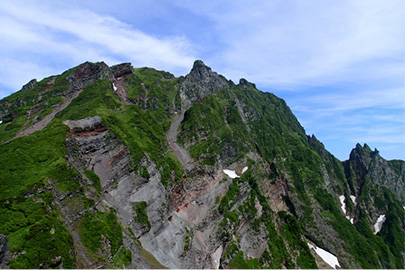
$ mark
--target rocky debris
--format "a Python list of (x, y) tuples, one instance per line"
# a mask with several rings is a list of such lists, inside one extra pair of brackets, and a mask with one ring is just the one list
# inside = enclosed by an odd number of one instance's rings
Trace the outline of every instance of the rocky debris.
[(8, 268), (11, 258), (10, 252), (9, 252), (8, 237), (7, 235), (1, 235), (0, 233), (0, 267), (1, 269)]
[(33, 79), (31, 80), (26, 84), (22, 87), (21, 91), (32, 89), (38, 82), (36, 79)]
[(240, 248), (248, 258), (260, 258), (267, 247), (267, 243), (268, 239), (264, 226), (260, 226), (258, 231), (253, 230), (253, 229), (250, 225), (245, 223), (237, 233), (237, 235), (240, 239)]
[(212, 71), (210, 67), (207, 66), (200, 60), (195, 61), (192, 69), (190, 73), (186, 75), (185, 80), (181, 85), (179, 91), (182, 104), (182, 111), (184, 111), (191, 107), (194, 102), (198, 100), (208, 96), (212, 94), (217, 90), (224, 89), (228, 87), (227, 81), (222, 77), (220, 77), (217, 73)]
[(184, 113), (181, 113), (176, 115), (172, 123), (171, 124), (169, 129), (166, 134), (166, 139), (170, 147), (173, 151), (182, 165), (184, 169), (188, 170), (189, 171), (194, 167), (192, 159), (190, 155), (187, 151), (187, 150), (183, 148), (179, 145), (177, 143), (177, 139), (178, 129), (180, 124), (184, 118)]

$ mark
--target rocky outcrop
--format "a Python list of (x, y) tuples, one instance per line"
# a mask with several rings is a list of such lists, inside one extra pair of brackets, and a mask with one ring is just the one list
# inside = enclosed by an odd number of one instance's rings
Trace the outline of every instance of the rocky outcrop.
[(11, 258), (9, 250), (8, 241), (8, 236), (4, 235), (0, 235), (0, 268), (3, 269), (8, 268)]
[(185, 80), (180, 87), (179, 91), (182, 104), (182, 110), (184, 111), (191, 107), (194, 102), (198, 100), (208, 96), (212, 94), (217, 90), (224, 89), (228, 87), (227, 81), (216, 73), (212, 71), (210, 67), (207, 66), (200, 60), (195, 61), (192, 69), (190, 73), (186, 76)]
[(117, 78), (125, 76), (133, 73), (133, 68), (131, 64), (129, 63), (123, 63), (121, 64), (120, 64), (113, 66), (110, 68), (115, 78)]
[(26, 84), (22, 87), (21, 91), (32, 89), (37, 83), (37, 80), (35, 79), (30, 80), (27, 84)]
[(64, 121), (64, 124), (68, 125), (70, 129), (74, 132), (82, 132), (89, 131), (102, 127), (102, 122), (103, 120), (97, 114), (96, 116), (90, 117), (83, 119), (75, 121), (71, 121), (71, 120)]
[(377, 149), (372, 151), (367, 144), (362, 145), (357, 144), (355, 148), (351, 151), (349, 160), (344, 162), (346, 175), (350, 179), (354, 179), (355, 185), (358, 189), (357, 192), (360, 192), (366, 178), (370, 181), (379, 186), (388, 188), (390, 190), (399, 198), (402, 204), (405, 205), (405, 195), (403, 191), (405, 188), (405, 176), (403, 173), (404, 165), (404, 161), (398, 161), (397, 168), (398, 166), (398, 172), (395, 171), (390, 163), (381, 157)]
[(82, 64), (75, 68), (74, 72), (66, 78), (69, 82), (68, 93), (74, 92), (79, 89), (82, 89), (94, 81), (98, 79), (105, 79), (114, 80), (114, 75), (108, 66), (108, 65), (103, 62), (95, 63), (95, 64), (88, 62), (84, 62), (86, 63)]

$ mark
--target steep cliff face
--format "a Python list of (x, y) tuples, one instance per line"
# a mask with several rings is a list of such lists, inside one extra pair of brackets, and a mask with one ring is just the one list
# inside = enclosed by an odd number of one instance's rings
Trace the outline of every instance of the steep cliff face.
[(333, 157), (315, 137), (308, 136), (284, 101), (271, 94), (258, 91), (254, 84), (242, 79), (237, 85), (214, 72), (201, 61), (196, 61), (190, 73), (184, 77), (176, 78), (170, 73), (149, 68), (134, 68), (128, 63), (110, 67), (103, 63), (85, 63), (62, 74), (33, 83), (0, 102), (0, 168), (2, 172), (0, 176), (0, 266), (23, 268), (56, 267), (73, 268), (164, 268), (337, 268), (404, 268), (404, 194), (404, 162), (385, 160), (366, 146), (356, 145), (348, 161), (342, 162)]

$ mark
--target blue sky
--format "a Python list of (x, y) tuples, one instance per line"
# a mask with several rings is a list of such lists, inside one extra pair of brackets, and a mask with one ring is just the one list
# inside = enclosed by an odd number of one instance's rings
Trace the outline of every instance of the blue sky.
[(405, 159), (405, 1), (400, 0), (380, 1), (313, 1), (273, 0), (177, 1), (139, 0), (89, 1), (84, 0), (56, 1), (35, 1), (1, 0), (0, 8), (0, 99), (18, 90), (33, 77), (39, 79), (62, 72), (85, 61), (104, 61), (110, 65), (130, 61), (135, 67), (148, 66), (171, 72), (177, 76), (188, 74), (195, 59), (201, 59), (215, 71), (236, 82), (242, 77), (256, 84), (260, 90), (274, 93), (285, 100), (309, 135), (314, 134), (332, 154), (341, 160), (346, 160), (356, 143), (367, 143), (372, 149), (377, 148), (385, 159)]

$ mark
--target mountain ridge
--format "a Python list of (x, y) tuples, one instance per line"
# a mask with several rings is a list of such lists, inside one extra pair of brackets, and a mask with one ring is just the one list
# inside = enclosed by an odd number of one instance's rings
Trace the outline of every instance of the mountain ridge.
[[(385, 161), (376, 150), (357, 144), (347, 161), (341, 162), (332, 155), (314, 135), (309, 136), (283, 100), (270, 93), (262, 93), (254, 84), (242, 79), (236, 85), (197, 60), (188, 75), (177, 78), (170, 73), (149, 68), (133, 68), (129, 62), (110, 67), (103, 63), (85, 63), (56, 76), (51, 76), (39, 82), (32, 80), (18, 92), (0, 101), (0, 143), (1, 191), (0, 264), (8, 267), (27, 268), (49, 267), (106, 268), (134, 267), (139, 268), (165, 267), (174, 268), (312, 268), (321, 267), (366, 268), (402, 268), (404, 264), (403, 234), (404, 230), (404, 161)], [(318, 254), (321, 248), (337, 258), (333, 263)], [(33, 248), (39, 242), (53, 252)], [(39, 123), (44, 123), (30, 132), (26, 131)], [(386, 220), (376, 227), (376, 222), (381, 219)]]

